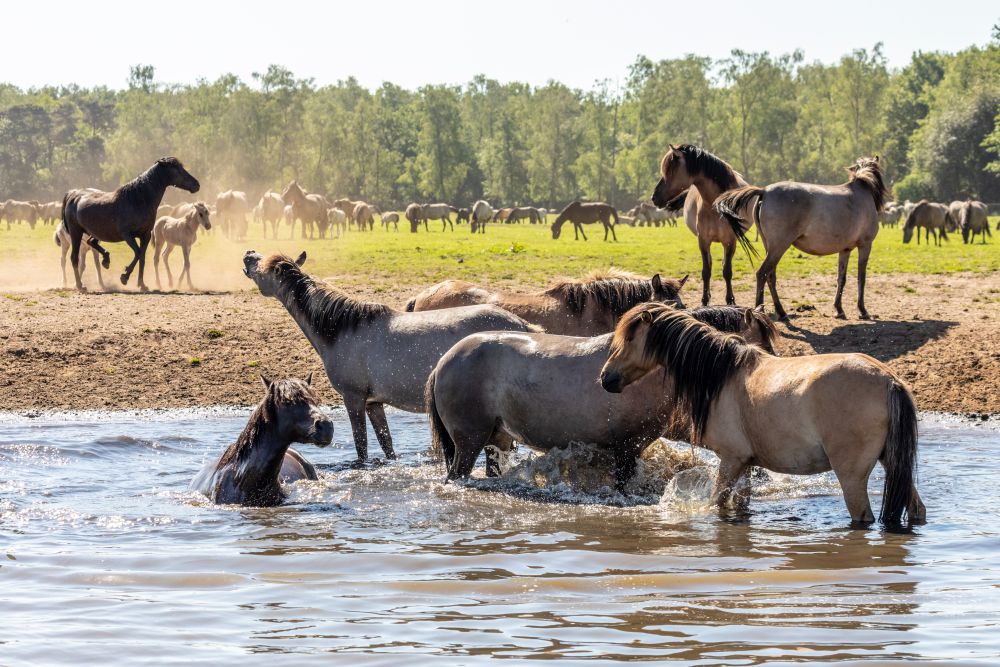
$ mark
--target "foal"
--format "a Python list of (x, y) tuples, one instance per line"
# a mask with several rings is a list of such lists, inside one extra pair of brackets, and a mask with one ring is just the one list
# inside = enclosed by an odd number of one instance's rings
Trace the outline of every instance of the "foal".
[(154, 265), (158, 290), (160, 288), (159, 263), (161, 252), (168, 277), (169, 285), (173, 287), (172, 275), (169, 268), (168, 257), (175, 246), (181, 246), (183, 254), (184, 267), (178, 281), (178, 286), (182, 283), (186, 274), (190, 290), (194, 290), (190, 275), (190, 262), (189, 258), (190, 250), (196, 240), (199, 225), (207, 230), (211, 229), (211, 223), (209, 219), (209, 210), (203, 202), (197, 202), (182, 218), (174, 218), (166, 216), (160, 218), (156, 221), (153, 231), (154, 253)]

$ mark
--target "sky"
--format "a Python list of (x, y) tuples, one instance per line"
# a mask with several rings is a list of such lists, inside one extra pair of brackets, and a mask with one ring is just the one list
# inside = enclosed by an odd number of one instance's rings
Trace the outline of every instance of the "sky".
[(991, 26), (1000, 21), (1000, 5), (994, 0), (909, 1), (883, 0), (784, 1), (677, 0), (493, 0), (489, 2), (437, 0), (335, 2), (175, 0), (169, 2), (31, 0), (5, 4), (0, 80), (24, 88), (49, 84), (125, 87), (130, 64), (153, 64), (157, 82), (184, 84), (233, 72), (248, 82), (252, 73), (277, 63), (322, 85), (353, 76), (370, 89), (387, 80), (410, 89), (427, 83), (464, 84), (478, 73), (503, 81), (522, 81), (539, 86), (551, 78), (585, 90), (601, 79), (624, 84), (628, 66), (641, 53), (656, 61), (690, 53), (724, 59), (733, 48), (777, 54), (803, 49), (806, 61), (834, 62), (854, 48), (869, 48), (881, 41), (891, 67), (905, 66), (913, 51), (953, 51), (990, 41)]

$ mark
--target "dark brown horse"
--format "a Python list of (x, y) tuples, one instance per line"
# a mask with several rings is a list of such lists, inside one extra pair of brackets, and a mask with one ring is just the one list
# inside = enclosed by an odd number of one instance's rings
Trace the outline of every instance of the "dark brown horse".
[(614, 240), (618, 241), (613, 226), (618, 223), (618, 215), (616, 210), (611, 206), (605, 203), (586, 203), (575, 201), (565, 207), (559, 214), (551, 227), (553, 239), (559, 239), (562, 225), (566, 222), (571, 222), (574, 227), (574, 236), (577, 241), (582, 234), (584, 241), (588, 240), (581, 225), (601, 222), (604, 227), (604, 240), (608, 241), (608, 232), (610, 231)]
[(126, 284), (137, 262), (139, 266), (138, 284), (141, 291), (149, 291), (143, 280), (146, 251), (149, 245), (159, 206), (166, 188), (172, 186), (194, 193), (199, 190), (200, 184), (175, 157), (165, 157), (156, 161), (151, 167), (134, 179), (110, 193), (92, 189), (78, 189), (67, 192), (63, 199), (62, 220), (72, 243), (71, 260), (73, 264), (77, 290), (84, 291), (79, 272), (80, 245), (85, 232), (92, 238), (87, 242), (101, 254), (103, 267), (110, 268), (110, 253), (100, 246), (100, 242), (126, 242), (134, 253), (134, 257), (121, 276), (122, 285)]

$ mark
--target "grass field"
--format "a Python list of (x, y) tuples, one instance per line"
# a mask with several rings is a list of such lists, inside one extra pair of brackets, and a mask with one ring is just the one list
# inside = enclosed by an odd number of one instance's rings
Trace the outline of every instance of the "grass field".
[[(305, 249), (310, 257), (308, 270), (319, 275), (372, 284), (376, 291), (415, 288), (449, 277), (476, 281), (544, 285), (555, 276), (579, 276), (596, 268), (614, 266), (644, 274), (659, 272), (675, 277), (689, 272), (694, 280), (700, 276), (701, 260), (694, 237), (682, 223), (677, 228), (618, 228), (618, 242), (603, 242), (601, 228), (588, 229), (589, 241), (574, 241), (571, 228), (564, 228), (562, 238), (553, 241), (547, 225), (491, 225), (485, 234), (472, 235), (467, 224), (442, 234), (440, 223), (431, 222), (431, 232), (387, 232), (377, 227), (373, 233), (352, 232), (337, 240), (288, 240), (289, 228), (281, 227), (281, 240), (264, 239), (260, 225), (252, 224), (247, 240), (231, 243), (219, 233), (201, 237), (191, 255), (196, 286), (206, 288), (241, 288), (249, 286), (238, 272), (240, 258), (246, 249), (293, 254)], [(880, 230), (868, 269), (873, 273), (939, 274), (957, 272), (986, 272), (1000, 270), (1000, 233), (986, 244), (965, 245), (955, 233), (940, 247), (902, 243), (900, 228)], [(9, 268), (0, 272), (0, 292), (61, 286), (58, 249), (52, 241), (52, 227), (39, 225), (34, 231), (20, 224), (9, 230), (0, 225), (0, 246)], [(814, 274), (836, 274), (836, 256), (812, 257), (791, 249), (779, 265), (779, 279)], [(109, 246), (115, 276), (132, 253), (122, 243)], [(749, 261), (739, 253), (733, 266), (738, 280), (753, 270)], [(721, 277), (721, 246), (715, 246), (713, 276)], [(175, 273), (179, 273), (182, 258), (178, 249), (171, 258)], [(851, 276), (856, 266), (856, 255), (852, 255)], [(993, 217), (990, 224), (995, 229), (998, 218)]]

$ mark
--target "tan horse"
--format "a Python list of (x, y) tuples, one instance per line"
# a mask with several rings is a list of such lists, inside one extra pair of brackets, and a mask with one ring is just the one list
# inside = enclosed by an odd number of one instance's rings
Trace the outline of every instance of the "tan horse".
[(485, 233), (486, 223), (490, 221), (494, 214), (494, 210), (486, 200), (477, 200), (474, 204), (472, 208), (470, 220), (470, 229), (471, 233)]
[(514, 207), (511, 211), (509, 217), (509, 222), (514, 223), (519, 223), (524, 220), (526, 220), (531, 224), (538, 224), (541, 220), (538, 210), (533, 207)]
[(331, 384), (342, 397), (351, 422), (358, 460), (363, 462), (368, 456), (366, 418), (371, 421), (385, 456), (396, 458), (383, 406), (387, 404), (413, 413), (424, 411), (424, 388), (428, 376), (442, 354), (465, 336), (482, 331), (536, 331), (537, 327), (495, 306), (483, 305), (421, 313), (400, 312), (382, 304), (357, 300), (303, 272), (300, 267), (307, 257), (302, 253), (296, 261), (282, 255), (273, 255), (266, 260), (252, 250), (244, 256), (244, 273), (256, 283), (262, 295), (274, 297), (283, 304), (320, 356)]
[(183, 218), (161, 217), (156, 221), (153, 232), (154, 260), (157, 288), (161, 287), (158, 269), (161, 253), (167, 274), (169, 287), (173, 287), (172, 275), (169, 266), (169, 255), (176, 246), (181, 247), (184, 261), (183, 268), (178, 280), (178, 286), (182, 283), (186, 274), (190, 290), (194, 289), (190, 274), (190, 250), (196, 240), (199, 226), (207, 230), (211, 229), (210, 215), (207, 206), (201, 201), (192, 206), (188, 213)]
[(314, 444), (324, 448), (332, 442), (334, 423), (321, 411), (319, 395), (311, 388), (311, 373), (304, 381), (293, 378), (273, 382), (262, 376), (261, 380), (265, 388), (265, 397), (253, 412), (238, 439), (218, 458), (208, 462), (195, 477), (188, 488), (202, 493), (218, 504), (238, 504), (246, 506), (273, 506), (281, 504), (287, 497), (280, 484), (319, 479), (315, 467), (289, 445), (297, 442)]
[(914, 229), (916, 230), (917, 244), (920, 244), (920, 229), (925, 229), (925, 241), (929, 242), (930, 238), (934, 238), (935, 245), (940, 245), (941, 240), (948, 240), (946, 229), (949, 225), (950, 216), (948, 207), (943, 204), (922, 200), (916, 204), (907, 217), (903, 227), (903, 243), (909, 243), (913, 236)]
[(41, 205), (37, 208), (39, 217), (40, 217), (44, 224), (55, 224), (61, 220), (61, 215), (62, 201), (52, 201)]
[(248, 230), (248, 222), (247, 217), (250, 212), (250, 206), (246, 195), (243, 191), (228, 190), (219, 194), (216, 199), (217, 221), (227, 238), (235, 240), (241, 240), (245, 238)]
[(612, 331), (619, 317), (625, 312), (639, 303), (651, 301), (669, 303), (683, 309), (680, 291), (688, 278), (662, 280), (658, 273), (648, 280), (637, 275), (612, 269), (607, 271), (591, 273), (585, 280), (564, 280), (543, 291), (526, 294), (519, 294), (483, 288), (464, 281), (450, 280), (431, 286), (409, 301), (406, 307), (407, 311), (424, 311), (486, 303), (497, 305), (532, 323), (540, 326), (548, 333), (578, 336), (593, 336)]
[(562, 226), (566, 221), (573, 224), (575, 241), (582, 235), (585, 242), (587, 238), (581, 225), (588, 224), (602, 223), (604, 228), (604, 240), (607, 241), (609, 230), (615, 242), (617, 239), (614, 227), (618, 222), (618, 215), (616, 210), (611, 206), (605, 203), (586, 203), (575, 201), (565, 207), (559, 214), (551, 226), (552, 238), (557, 240), (560, 235)]
[(664, 367), (672, 382), (678, 406), (689, 414), (694, 427), (694, 443), (713, 451), (721, 458), (714, 493), (715, 503), (724, 504), (735, 490), (739, 503), (747, 502), (737, 485), (751, 464), (784, 474), (818, 474), (832, 469), (838, 478), (853, 523), (865, 526), (874, 521), (867, 491), (867, 481), (877, 460), (887, 471), (880, 519), (887, 525), (899, 524), (905, 511), (911, 523), (924, 521), (926, 514), (913, 480), (917, 457), (917, 410), (907, 385), (881, 362), (859, 353), (817, 355), (781, 358), (772, 356), (734, 336), (718, 332), (681, 311), (655, 313), (640, 307), (623, 316), (616, 329), (610, 355), (599, 377), (605, 389), (617, 393), (659, 366)]
[(775, 311), (780, 319), (787, 319), (776, 290), (776, 266), (790, 246), (812, 255), (839, 254), (837, 288), (834, 306), (839, 318), (846, 318), (842, 305), (842, 296), (850, 254), (855, 247), (858, 252), (858, 308), (861, 319), (869, 319), (864, 300), (867, 265), (873, 242), (879, 230), (878, 216), (888, 195), (877, 156), (860, 158), (849, 168), (850, 180), (843, 185), (819, 185), (786, 181), (773, 184), (763, 188), (748, 186), (729, 191), (716, 200), (715, 207), (724, 218), (735, 224), (743, 223), (742, 212), (753, 206), (752, 215), (757, 224), (767, 254), (757, 271), (756, 306), (764, 303), (764, 282), (768, 283)]
[(340, 208), (334, 207), (328, 208), (328, 220), (331, 227), (335, 230), (337, 239), (348, 231), (348, 217)]
[(734, 223), (721, 217), (712, 206), (716, 198), (724, 192), (747, 184), (743, 177), (722, 159), (696, 146), (686, 144), (677, 146), (672, 145), (661, 161), (660, 168), (661, 177), (652, 196), (652, 203), (659, 208), (670, 208), (682, 206), (687, 227), (697, 236), (702, 260), (702, 276), (703, 282), (702, 305), (708, 305), (711, 297), (710, 286), (712, 267), (711, 245), (717, 242), (723, 246), (723, 276), (726, 286), (725, 303), (735, 305), (735, 298), (732, 287), (732, 262), (738, 243), (750, 255), (752, 251), (746, 236), (750, 223)]
[(266, 237), (268, 224), (271, 225), (274, 240), (278, 238), (278, 232), (280, 223), (282, 219), (285, 205), (280, 194), (272, 191), (268, 191), (263, 194), (259, 200), (254, 210), (254, 218), (256, 222), (261, 222), (263, 225), (265, 238)]
[(370, 230), (374, 230), (374, 217), (371, 206), (365, 202), (359, 202), (355, 207), (353, 211), (353, 217), (360, 231)]
[(420, 204), (412, 203), (405, 208), (404, 215), (410, 224), (410, 229), (411, 233), (417, 233), (421, 222), (423, 222), (425, 227), (425, 231), (429, 231), (428, 223), (423, 217), (423, 208)]
[(326, 231), (329, 225), (328, 210), (330, 206), (325, 197), (319, 194), (309, 194), (298, 185), (297, 181), (292, 180), (282, 193), (281, 197), (284, 203), (293, 207), (294, 217), (302, 221), (302, 238), (306, 238), (306, 227), (309, 227), (309, 237), (312, 238), (314, 224), (318, 229), (320, 239), (325, 238)]
[(394, 211), (390, 212), (387, 212), (381, 215), (381, 223), (388, 232), (389, 226), (391, 223), (394, 227), (394, 231), (398, 232), (399, 213)]
[[(59, 224), (56, 228), (53, 235), (53, 239), (57, 246), (59, 246), (61, 251), (61, 266), (63, 277), (63, 286), (68, 287), (66, 268), (66, 258), (71, 249), (72, 244), (70, 235), (63, 225)], [(101, 256), (97, 249), (90, 246), (89, 242), (90, 236), (85, 234), (82, 239), (82, 244), (91, 249), (101, 291), (106, 289), (102, 278)], [(86, 263), (86, 250), (79, 255), (79, 262), (78, 271), (81, 278), (84, 272)]]
[(39, 213), (40, 204), (37, 200), (25, 201), (20, 201), (11, 199), (4, 202), (3, 215), (7, 222), (7, 228), (10, 229), (13, 223), (26, 222), (32, 230), (35, 228)]
[(348, 227), (355, 222), (353, 215), (355, 209), (358, 204), (363, 202), (357, 201), (353, 201), (347, 198), (340, 198), (333, 201), (331, 205), (332, 207), (337, 208), (344, 212), (347, 219)]
[(672, 209), (666, 208), (659, 208), (648, 202), (642, 202), (635, 208), (635, 218), (640, 222), (640, 226), (653, 226), (657, 227), (666, 226), (677, 227), (677, 220)]
[[(636, 459), (659, 436), (686, 438), (690, 430), (689, 421), (675, 407), (665, 371), (651, 372), (620, 394), (607, 393), (595, 381), (611, 349), (612, 333), (590, 338), (546, 334), (490, 333), (467, 336), (441, 358), (428, 380), (426, 395), (433, 445), (444, 454), (449, 480), (469, 476), (480, 451), (487, 447), (487, 477), (501, 473), (500, 460), (515, 440), (541, 452), (565, 447), (574, 442), (584, 442), (612, 452), (618, 489), (622, 490), (634, 472)], [(729, 306), (694, 310), (691, 315), (723, 331), (739, 333), (747, 340), (773, 352), (774, 326), (763, 313)], [(654, 313), (673, 307), (657, 304), (641, 305)]]
[(442, 231), (448, 230), (450, 224), (451, 231), (454, 231), (454, 224), (450, 216), (458, 213), (458, 208), (445, 203), (436, 203), (432, 204), (425, 204), (421, 206), (422, 218), (426, 226), (427, 222), (431, 220), (442, 220)]
[(963, 238), (963, 243), (975, 242), (976, 233), (982, 234), (982, 243), (986, 244), (986, 236), (992, 237), (988, 219), (988, 208), (983, 202), (975, 201), (965, 201), (958, 214), (957, 223)]

